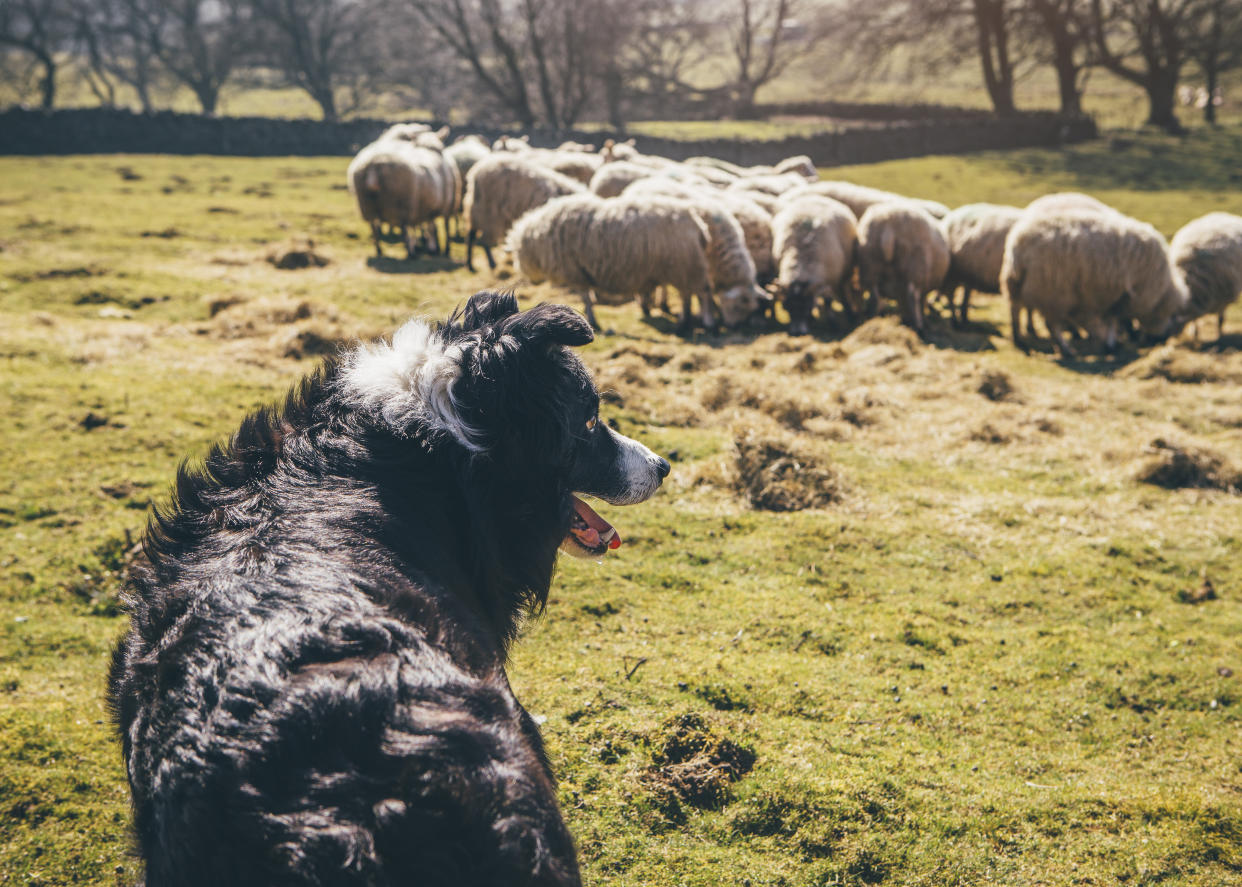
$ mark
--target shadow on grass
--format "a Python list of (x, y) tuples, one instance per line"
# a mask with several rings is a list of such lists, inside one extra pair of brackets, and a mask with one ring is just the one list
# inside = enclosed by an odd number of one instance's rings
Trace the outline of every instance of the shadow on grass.
[(386, 274), (427, 274), (440, 273), (457, 270), (463, 264), (443, 255), (423, 255), (412, 258), (395, 258), (387, 256), (376, 257), (371, 255), (366, 261), (367, 266), (373, 270)]

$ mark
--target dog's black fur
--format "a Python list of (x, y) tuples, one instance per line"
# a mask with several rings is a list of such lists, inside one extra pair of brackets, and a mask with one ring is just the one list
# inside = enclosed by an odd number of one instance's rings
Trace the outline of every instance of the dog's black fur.
[[(630, 443), (594, 422), (599, 399), (586, 369), (567, 347), (591, 341), (590, 326), (570, 308), (545, 304), (519, 314), (512, 295), (480, 293), (434, 334), (458, 349), (461, 371), (453, 397), (463, 419), (486, 437), (474, 450), (427, 421), (401, 427), (351, 399), (342, 384), (344, 363), (331, 361), (296, 388), (281, 408), (251, 415), (227, 445), (214, 448), (200, 469), (179, 471), (173, 505), (154, 516), (144, 543), (149, 565), (137, 573), (130, 595), (131, 629), (115, 653), (109, 687), (132, 789), (137, 839), (149, 886), (577, 884), (579, 870), (537, 728), (511, 692), (503, 665), (522, 616), (545, 603), (559, 546), (570, 525), (572, 491), (619, 496), (618, 448)], [(652, 455), (661, 478), (668, 465)]]

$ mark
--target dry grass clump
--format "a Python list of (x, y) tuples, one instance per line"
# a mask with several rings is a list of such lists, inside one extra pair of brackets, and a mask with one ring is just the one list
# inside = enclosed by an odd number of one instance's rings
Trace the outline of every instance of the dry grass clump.
[(994, 402), (1018, 400), (1010, 378), (1006, 373), (999, 371), (988, 371), (983, 374), (977, 389), (981, 395)]
[(330, 264), (330, 259), (316, 249), (313, 238), (296, 238), (288, 242), (275, 246), (268, 251), (265, 260), (279, 270), (298, 270), (315, 267), (323, 267)]
[(869, 320), (857, 328), (842, 340), (841, 345), (846, 351), (854, 353), (866, 346), (875, 345), (887, 345), (902, 349), (909, 354), (915, 353), (924, 347), (917, 333), (913, 330), (901, 323), (900, 319), (894, 316), (881, 316)]
[(674, 351), (666, 349), (648, 350), (641, 349), (631, 345), (622, 345), (608, 354), (606, 359), (613, 360), (626, 356), (636, 356), (648, 366), (657, 368), (663, 366), (676, 356)]
[(1230, 352), (1208, 352), (1198, 351), (1172, 342), (1156, 349), (1136, 360), (1117, 373), (1118, 377), (1142, 379), (1162, 378), (1176, 383), (1242, 383), (1242, 353)]
[(754, 766), (756, 755), (752, 750), (731, 740), (717, 727), (700, 714), (689, 712), (670, 718), (662, 723), (652, 740), (652, 766), (644, 773), (643, 781), (659, 795), (671, 795), (680, 801), (701, 808), (719, 808), (730, 799), (730, 786), (746, 775)]
[(763, 436), (753, 431), (748, 431), (736, 438), (735, 489), (746, 496), (753, 508), (768, 511), (793, 511), (823, 507), (841, 501), (844, 486), (837, 473), (797, 445), (794, 439)]
[(1231, 465), (1221, 456), (1204, 448), (1174, 443), (1163, 439), (1156, 439), (1148, 447), (1149, 458), (1144, 461), (1137, 474), (1137, 480), (1169, 489), (1183, 489), (1188, 488), (1213, 489), (1236, 494), (1242, 491), (1242, 471)]
[(337, 353), (355, 337), (343, 334), (338, 325), (312, 321), (276, 331), (270, 339), (269, 344), (277, 355), (284, 358), (298, 360), (311, 357), (319, 357)]
[(252, 301), (230, 300), (221, 300), (221, 305), (208, 306), (213, 310), (213, 324), (210, 331), (214, 338), (226, 340), (270, 335), (276, 327), (288, 326), (314, 317), (334, 321), (335, 312), (304, 300), (277, 300), (261, 299)]
[(994, 445), (1001, 445), (1011, 443), (1016, 438), (1013, 429), (1001, 427), (991, 422), (985, 422), (969, 433), (968, 438), (973, 441)]

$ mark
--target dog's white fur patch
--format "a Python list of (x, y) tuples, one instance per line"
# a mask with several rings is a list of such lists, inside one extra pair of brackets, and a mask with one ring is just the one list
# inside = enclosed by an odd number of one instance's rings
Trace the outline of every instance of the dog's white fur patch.
[(482, 433), (461, 418), (453, 389), (461, 374), (461, 348), (456, 345), (446, 345), (426, 321), (411, 320), (398, 329), (390, 342), (361, 346), (347, 356), (341, 374), (342, 386), (347, 397), (365, 408), (375, 410), (394, 428), (405, 429), (420, 421), (451, 434), (461, 445), (474, 452), (483, 451)]
[(661, 460), (654, 452), (640, 442), (616, 432), (613, 433), (620, 449), (619, 470), (626, 483), (626, 490), (620, 496), (605, 498), (609, 503), (615, 505), (630, 505), (645, 501), (659, 488), (662, 478), (657, 467)]

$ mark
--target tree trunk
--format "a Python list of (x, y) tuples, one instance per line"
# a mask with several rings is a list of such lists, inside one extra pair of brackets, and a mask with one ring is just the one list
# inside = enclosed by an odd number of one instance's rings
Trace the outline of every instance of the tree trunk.
[(41, 109), (50, 110), (54, 108), (56, 89), (56, 80), (57, 64), (52, 54), (39, 49), (35, 54), (43, 68), (44, 74), (40, 81), (41, 99)]
[(1214, 102), (1216, 91), (1219, 87), (1219, 71), (1214, 56), (1205, 67), (1207, 101), (1204, 110), (1204, 119), (1207, 124), (1214, 126), (1217, 122), (1216, 107)]
[(1081, 92), (1078, 85), (1078, 69), (1074, 57), (1074, 44), (1072, 40), (1062, 39), (1060, 34), (1054, 40), (1054, 67), (1057, 75), (1060, 101), (1060, 113), (1067, 115), (1077, 115), (1082, 113)]
[(1146, 124), (1160, 127), (1173, 134), (1179, 134), (1185, 131), (1175, 113), (1175, 101), (1177, 82), (1177, 72), (1166, 69), (1152, 74), (1145, 86), (1149, 103), (1149, 116)]
[(215, 115), (219, 96), (219, 87), (212, 83), (199, 83), (194, 86), (194, 91), (202, 109), (203, 114), (211, 116)]
[(338, 114), (333, 91), (330, 88), (325, 90), (316, 90), (312, 96), (321, 109), (324, 122), (337, 122), (338, 118)]
[(974, 10), (979, 51), (985, 85), (995, 112), (1001, 115), (1013, 114), (1016, 110), (1013, 92), (1014, 86), (1012, 65), (1008, 55), (1004, 0), (974, 0)]
[(623, 109), (623, 99), (624, 79), (621, 73), (614, 67), (610, 67), (603, 76), (603, 87), (610, 125), (619, 134), (623, 134), (625, 130), (625, 117)]

